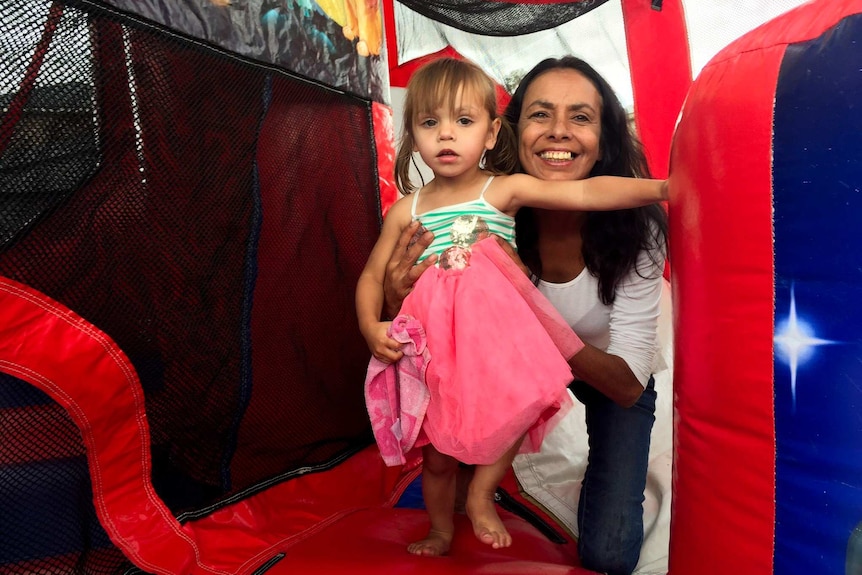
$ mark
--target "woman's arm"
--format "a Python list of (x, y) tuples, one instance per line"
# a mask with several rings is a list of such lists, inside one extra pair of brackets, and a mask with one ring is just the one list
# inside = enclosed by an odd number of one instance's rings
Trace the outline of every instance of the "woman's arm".
[(585, 343), (585, 347), (568, 361), (577, 380), (583, 380), (622, 407), (632, 407), (640, 397), (644, 389), (627, 364), (621, 357), (604, 352), (594, 346)]
[(615, 300), (611, 307), (610, 322), (610, 342), (606, 352), (589, 345), (573, 357), (569, 362), (576, 377), (583, 380), (623, 407), (629, 407), (637, 401), (650, 377), (657, 351), (657, 329), (663, 283), (663, 257), (653, 262), (648, 251), (639, 255), (637, 266), (643, 276), (632, 270), (617, 287)]

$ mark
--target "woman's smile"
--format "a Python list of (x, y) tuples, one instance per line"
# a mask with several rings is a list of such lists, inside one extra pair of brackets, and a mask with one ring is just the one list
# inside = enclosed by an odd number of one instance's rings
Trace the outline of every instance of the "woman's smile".
[(519, 123), (519, 155), (523, 168), (526, 172), (542, 179), (582, 179), (588, 177), (595, 164), (601, 156), (600, 147), (602, 98), (595, 86), (584, 76), (577, 71), (568, 69), (554, 69), (535, 77), (525, 93)]

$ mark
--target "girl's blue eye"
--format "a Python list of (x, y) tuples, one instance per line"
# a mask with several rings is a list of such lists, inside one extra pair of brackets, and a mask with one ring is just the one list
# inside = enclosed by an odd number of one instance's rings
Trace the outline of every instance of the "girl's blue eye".
[(462, 125), (469, 125), (473, 123), (472, 119), (464, 117), (458, 119), (458, 123)]

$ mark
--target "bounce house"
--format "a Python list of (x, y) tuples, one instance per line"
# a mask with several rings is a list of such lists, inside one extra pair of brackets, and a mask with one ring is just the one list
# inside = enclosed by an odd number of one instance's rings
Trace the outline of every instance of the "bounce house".
[[(715, 1), (711, 0), (444, 0), (5, 0), (0, 16), (0, 474), (0, 574), (242, 575), (312, 573), (588, 574), (577, 559), (574, 503), (586, 447), (576, 412), (547, 439), (540, 453), (519, 457), (497, 493), (500, 514), (515, 543), (497, 551), (477, 541), (463, 515), (449, 556), (413, 557), (404, 548), (428, 529), (416, 488), (421, 461), (386, 467), (373, 441), (361, 386), (370, 355), (356, 325), (353, 290), (387, 209), (397, 198), (392, 171), (402, 89), (418, 64), (441, 55), (470, 58), (497, 80), (502, 101), (524, 71), (545, 57), (573, 53), (594, 64), (629, 106), (655, 176), (670, 178), (670, 264), (660, 331), (665, 361), (644, 510), (645, 538), (638, 575), (861, 575), (862, 566), (862, 297), (860, 293), (862, 184), (862, 0)], [(536, 472), (547, 460), (564, 462), (555, 476)]]

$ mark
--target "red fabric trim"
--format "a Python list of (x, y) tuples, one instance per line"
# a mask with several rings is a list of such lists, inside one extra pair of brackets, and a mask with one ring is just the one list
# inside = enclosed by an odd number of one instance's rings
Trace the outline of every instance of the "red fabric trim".
[(392, 76), (392, 70), (398, 65), (397, 42), (395, 21), (393, 0), (381, 0), (381, 8), (383, 16), (384, 27), (384, 31), (386, 42), (386, 52), (387, 62), (390, 73), (389, 81), (391, 86), (403, 86), (403, 84), (399, 84), (395, 82)]
[(151, 483), (149, 433), (144, 410), (144, 399), (134, 367), (112, 340), (74, 312), (33, 289), (5, 278), (0, 278), (0, 369), (41, 389), (65, 409), (79, 429), (86, 448), (93, 490), (94, 505), (100, 521), (112, 541), (141, 569), (157, 574), (213, 572), (195, 565), (197, 551), (193, 540), (181, 531), (178, 523), (156, 494)]
[(674, 486), (670, 557), (670, 573), (758, 574), (773, 573), (775, 442), (773, 404), (773, 276), (771, 146), (774, 95), (784, 47), (780, 46), (740, 54), (704, 68), (691, 90), (673, 143), (670, 204), (672, 280), (676, 331), (674, 382), (675, 431)]
[[(278, 553), (286, 551), (342, 520), (345, 516), (364, 508), (379, 509), (391, 507), (419, 471), (417, 460), (403, 467), (386, 467), (376, 447), (371, 446), (328, 470), (318, 473), (310, 473), (272, 486), (252, 496), (220, 509), (200, 519), (186, 524), (186, 528), (193, 530), (200, 544), (202, 553), (210, 565), (219, 569), (248, 573)], [(320, 541), (320, 556), (326, 556), (337, 540)], [(310, 567), (295, 573), (313, 572)]]
[(623, 0), (622, 4), (634, 99), (635, 120), (640, 138), (644, 144), (651, 172), (654, 177), (667, 178), (671, 143), (675, 124), (686, 95), (692, 81), (691, 65), (682, 0), (664, 0), (662, 11), (652, 10), (648, 0)]
[(399, 195), (394, 177), (395, 167), (395, 139), (392, 108), (376, 102), (372, 102), (372, 117), (375, 142), (377, 153), (378, 176), (379, 182), (381, 211), (384, 216), (390, 207), (398, 199)]
[(390, 62), (390, 85), (396, 87), (406, 87), (410, 77), (416, 69), (425, 63), (443, 57), (448, 57), (463, 58), (452, 46), (447, 46), (439, 51), (407, 62), (402, 65), (397, 65), (397, 54), (394, 54)]

